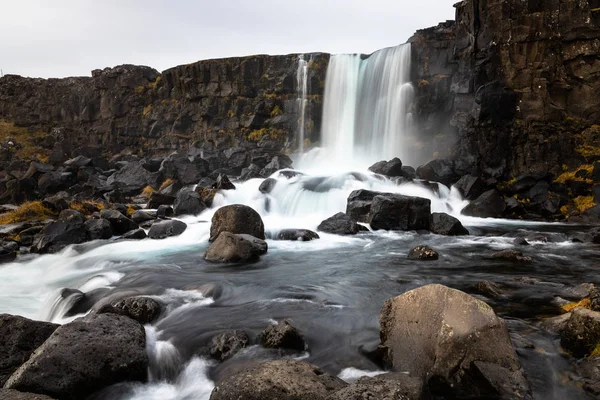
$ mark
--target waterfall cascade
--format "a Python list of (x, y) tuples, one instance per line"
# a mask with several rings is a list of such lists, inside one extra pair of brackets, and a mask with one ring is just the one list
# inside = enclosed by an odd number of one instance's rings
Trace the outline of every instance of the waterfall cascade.
[(298, 120), (298, 129), (297, 133), (298, 149), (300, 153), (304, 152), (304, 142), (306, 119), (306, 112), (308, 89), (308, 62), (305, 60), (304, 55), (299, 55), (298, 60), (297, 77), (296, 75), (298, 96), (297, 101), (298, 111), (299, 115)]
[(357, 167), (357, 162), (366, 164), (399, 156), (402, 160), (411, 160), (411, 156), (405, 149), (404, 145), (410, 135), (411, 121), (410, 107), (414, 96), (414, 89), (410, 81), (411, 59), (411, 48), (409, 44), (380, 50), (365, 58), (357, 54), (332, 56), (327, 72), (323, 116), (322, 141), (330, 159)]

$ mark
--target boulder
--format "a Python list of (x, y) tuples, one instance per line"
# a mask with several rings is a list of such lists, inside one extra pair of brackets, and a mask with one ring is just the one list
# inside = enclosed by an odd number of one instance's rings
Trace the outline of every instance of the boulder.
[(486, 191), (475, 200), (468, 205), (462, 210), (462, 214), (470, 216), (486, 218), (490, 217), (495, 218), (501, 217), (507, 206), (501, 193), (496, 189)]
[(463, 292), (436, 284), (418, 288), (386, 301), (382, 309), (380, 322), (381, 350), (385, 362), (395, 371), (408, 373), (426, 381), (433, 395), (441, 395), (445, 397), (508, 398), (530, 397), (528, 385), (504, 323), (487, 304)]
[(0, 241), (0, 263), (5, 263), (14, 261), (16, 259), (19, 249), (19, 243), (9, 240), (5, 241)]
[(377, 195), (373, 199), (368, 217), (372, 229), (377, 230), (420, 230), (429, 228), (430, 208), (431, 203), (429, 199), (400, 195), (396, 194), (392, 195)]
[(521, 246), (525, 246), (529, 245), (529, 243), (525, 238), (521, 237), (518, 237), (513, 240), (513, 244), (516, 245)]
[(177, 236), (183, 233), (187, 228), (187, 224), (181, 221), (175, 220), (164, 220), (166, 221), (155, 222), (150, 228), (148, 235), (151, 239), (164, 239), (168, 237)]
[(440, 159), (437, 159), (417, 168), (416, 172), (418, 177), (421, 179), (434, 182), (439, 182), (449, 187), (459, 179), (454, 169), (454, 165), (452, 161)]
[(140, 224), (144, 222), (149, 221), (154, 219), (154, 217), (147, 212), (141, 210), (137, 210), (132, 214), (131, 218), (135, 223)]
[(407, 257), (412, 260), (436, 260), (439, 258), (439, 254), (435, 250), (428, 246), (424, 245), (420, 245), (415, 247), (410, 250)]
[(202, 201), (199, 194), (195, 192), (191, 191), (181, 191), (177, 196), (173, 206), (174, 214), (179, 216), (182, 215), (196, 215), (201, 213), (206, 209), (206, 205)]
[(184, 185), (196, 184), (201, 178), (207, 175), (209, 168), (208, 162), (199, 157), (189, 157), (185, 155), (174, 153), (163, 160), (160, 170), (165, 178), (176, 180)]
[(355, 220), (359, 222), (367, 223), (369, 214), (374, 197), (378, 195), (382, 195), (384, 193), (361, 189), (351, 192), (347, 200), (346, 214)]
[(277, 180), (273, 178), (267, 178), (261, 183), (259, 187), (259, 191), (264, 194), (267, 194), (271, 192), (277, 183)]
[(77, 178), (75, 174), (68, 172), (64, 172), (54, 171), (52, 172), (48, 172), (42, 175), (38, 180), (38, 189), (40, 193), (45, 194), (49, 194), (51, 195), (68, 189), (77, 183)]
[(148, 357), (146, 351), (146, 336), (143, 326), (128, 317), (112, 314), (93, 314), (59, 327), (9, 379), (4, 388), (28, 392), (33, 392), (67, 400), (85, 398), (100, 389), (121, 382), (147, 381)]
[(343, 235), (353, 235), (358, 233), (361, 231), (365, 231), (368, 229), (357, 223), (354, 219), (349, 216), (345, 214), (340, 212), (329, 218), (321, 222), (317, 228), (318, 231), (334, 234)]
[(290, 168), (292, 167), (292, 161), (289, 157), (284, 155), (273, 157), (271, 161), (261, 170), (260, 174), (264, 177), (269, 177), (274, 173), (280, 170)]
[(554, 317), (548, 318), (542, 321), (540, 325), (543, 329), (547, 331), (555, 334), (559, 334), (563, 330), (566, 325), (572, 314), (573, 313), (567, 313)]
[(483, 192), (485, 185), (482, 179), (478, 177), (471, 175), (464, 175), (453, 185), (465, 199), (469, 200), (473, 200), (480, 196)]
[(0, 400), (52, 400), (54, 399), (48, 396), (32, 393), (25, 393), (10, 389), (0, 389)]
[(82, 243), (87, 240), (87, 232), (85, 228), (83, 215), (77, 211), (71, 210), (64, 210), (60, 215), (58, 220), (47, 224), (43, 229), (36, 237), (31, 251), (38, 253), (53, 253), (61, 250), (68, 245)]
[(146, 208), (151, 209), (156, 209), (162, 205), (173, 205), (175, 201), (175, 197), (171, 195), (160, 193), (162, 192), (153, 192), (150, 196)]
[(594, 285), (589, 291), (590, 307), (593, 311), (597, 311), (600, 312), (600, 288)]
[(138, 225), (132, 220), (128, 218), (120, 212), (116, 210), (102, 210), (100, 214), (101, 218), (108, 220), (115, 235), (121, 235), (130, 231), (138, 229)]
[(174, 215), (174, 211), (172, 207), (166, 205), (162, 205), (157, 208), (157, 218), (162, 219), (164, 219), (170, 217)]
[(522, 252), (512, 249), (507, 249), (497, 252), (491, 254), (490, 258), (508, 261), (518, 263), (530, 263), (533, 261), (531, 257), (527, 256), (524, 256)]
[(265, 241), (247, 234), (235, 234), (228, 232), (221, 232), (215, 241), (210, 245), (205, 254), (205, 259), (214, 262), (250, 262), (257, 261), (261, 255), (266, 254), (268, 246)]
[(4, 385), (8, 379), (31, 355), (38, 347), (42, 345), (60, 325), (39, 321), (34, 321), (23, 317), (4, 314), (0, 314), (0, 388)]
[(577, 371), (578, 375), (582, 378), (582, 382), (577, 382), (578, 384), (582, 384), (582, 388), (588, 392), (596, 398), (600, 395), (600, 356), (596, 355), (587, 358), (579, 363), (577, 365)]
[(319, 239), (319, 235), (315, 232), (305, 229), (283, 229), (276, 236), (275, 240), (298, 241), (310, 241), (315, 239)]
[(162, 312), (162, 305), (157, 301), (148, 297), (130, 297), (112, 303), (106, 304), (99, 308), (97, 312), (99, 314), (111, 313), (126, 316), (137, 321), (142, 324), (148, 324), (154, 322)]
[(570, 317), (566, 324), (560, 332), (561, 340), (561, 346), (572, 353), (576, 357), (582, 357), (590, 355), (600, 343), (600, 312), (593, 311), (582, 308), (575, 308), (572, 312)]
[(112, 227), (109, 221), (105, 219), (101, 218), (99, 219), (92, 219), (85, 221), (84, 226), (86, 232), (89, 240), (110, 239), (113, 235)]
[(388, 373), (372, 377), (361, 377), (356, 381), (336, 392), (327, 399), (330, 400), (363, 400), (367, 399), (371, 400), (410, 400), (425, 399), (429, 398), (427, 390), (420, 379), (411, 377), (403, 373)]
[(230, 358), (243, 348), (247, 347), (250, 342), (250, 338), (246, 332), (238, 330), (233, 330), (235, 331), (226, 332), (219, 334), (213, 337), (205, 351), (211, 358), (221, 362)]
[(119, 171), (113, 173), (106, 181), (107, 185), (119, 190), (122, 193), (126, 195), (135, 195), (140, 193), (145, 187), (149, 185), (156, 188), (160, 186), (156, 181), (162, 181), (159, 176), (156, 175), (160, 172), (153, 173), (147, 170), (143, 167), (144, 163), (140, 161), (132, 161), (123, 166)]
[(144, 229), (140, 228), (137, 229), (127, 232), (121, 236), (121, 239), (130, 240), (142, 240), (148, 237)]
[(402, 161), (398, 158), (394, 158), (389, 161), (381, 161), (376, 163), (370, 167), (369, 166), (369, 171), (382, 175), (390, 177), (399, 177), (404, 175), (402, 168)]
[(459, 220), (445, 213), (432, 213), (430, 217), (429, 230), (433, 233), (442, 235), (451, 236), (468, 235), (469, 231), (465, 228)]
[(344, 381), (323, 371), (319, 368), (306, 362), (291, 360), (276, 360), (253, 365), (218, 382), (210, 395), (210, 400), (229, 400), (233, 399), (256, 400), (325, 400), (336, 391), (341, 389), (347, 385)]
[(304, 351), (306, 348), (306, 344), (300, 332), (287, 321), (284, 321), (276, 325), (269, 325), (261, 334), (261, 345), (266, 348), (293, 349), (291, 350)]
[(259, 239), (265, 239), (264, 226), (263, 222), (259, 214), (253, 209), (245, 205), (237, 204), (222, 207), (216, 211), (212, 218), (210, 233), (210, 241), (214, 241), (219, 236), (221, 232), (228, 232), (234, 234), (247, 234), (255, 237)]
[(489, 298), (496, 299), (501, 297), (500, 289), (496, 283), (485, 280), (478, 282), (472, 286), (473, 291)]
[(239, 178), (242, 182), (252, 179), (259, 178), (261, 177), (260, 173), (262, 169), (261, 167), (255, 164), (251, 164), (247, 167), (242, 169), (241, 174)]
[(69, 196), (67, 192), (62, 191), (52, 196), (47, 197), (42, 201), (42, 205), (47, 208), (57, 213), (69, 208), (68, 199), (69, 201)]
[(212, 188), (218, 190), (235, 190), (236, 188), (234, 184), (230, 181), (227, 175), (223, 174), (219, 174), (217, 178), (215, 183), (213, 184)]
[(199, 194), (201, 200), (206, 206), (207, 207), (211, 207), (214, 200), (214, 198), (217, 192), (217, 190), (212, 188), (213, 187), (196, 187), (195, 192)]

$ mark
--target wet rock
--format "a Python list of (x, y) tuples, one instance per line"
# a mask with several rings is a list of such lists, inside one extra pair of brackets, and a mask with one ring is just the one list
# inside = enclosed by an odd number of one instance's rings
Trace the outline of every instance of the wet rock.
[(291, 168), (293, 163), (290, 158), (284, 155), (280, 156), (282, 155), (274, 157), (261, 171), (260, 174), (264, 177), (268, 177), (274, 173), (280, 170), (284, 169)]
[(144, 229), (140, 228), (133, 230), (127, 232), (121, 236), (121, 239), (130, 240), (141, 240), (146, 239), (147, 235)]
[(521, 237), (518, 237), (513, 240), (513, 244), (516, 245), (521, 246), (525, 246), (529, 245), (529, 243), (525, 238)]
[(201, 200), (207, 207), (211, 207), (215, 196), (217, 192), (217, 190), (212, 188), (204, 187), (196, 187), (195, 192), (199, 194)]
[(593, 311), (597, 311), (600, 312), (600, 288), (594, 285), (590, 290), (589, 294), (590, 302), (590, 307)]
[(501, 297), (500, 289), (497, 284), (486, 280), (478, 282), (472, 286), (473, 290), (477, 293), (492, 299), (496, 299)]
[(261, 345), (266, 348), (290, 349), (300, 351), (304, 351), (306, 348), (306, 344), (300, 332), (287, 321), (284, 321), (276, 325), (270, 325), (261, 333)]
[(348, 385), (340, 379), (330, 375), (315, 366), (305, 362), (292, 360), (276, 360), (251, 366), (218, 382), (210, 396), (210, 400), (229, 400), (233, 399), (256, 400), (276, 399), (281, 400), (325, 400), (336, 391)]
[(366, 231), (367, 229), (361, 225), (360, 225), (353, 219), (349, 216), (343, 213), (339, 213), (321, 222), (317, 228), (318, 231), (334, 234), (343, 235), (353, 235), (358, 233), (362, 231)]
[(482, 179), (478, 177), (470, 175), (463, 175), (454, 186), (465, 199), (469, 200), (473, 200), (480, 196), (483, 192), (485, 185)]
[(212, 338), (206, 350), (207, 354), (212, 358), (221, 362), (230, 358), (243, 348), (247, 347), (250, 342), (250, 338), (246, 332), (238, 330), (226, 332), (217, 335)]
[(453, 162), (448, 160), (436, 159), (422, 166), (418, 167), (416, 172), (418, 177), (425, 180), (435, 182), (439, 182), (449, 187), (458, 180), (458, 177), (454, 170)]
[(372, 202), (375, 196), (384, 194), (383, 193), (361, 189), (361, 190), (352, 191), (347, 200), (346, 214), (358, 222), (368, 223)]
[(213, 184), (212, 188), (218, 190), (235, 190), (236, 188), (234, 184), (230, 181), (227, 175), (223, 174), (219, 174), (217, 178), (215, 183)]
[(210, 231), (210, 241), (214, 241), (222, 232), (228, 232), (234, 234), (247, 234), (263, 240), (265, 239), (264, 226), (263, 222), (259, 214), (252, 208), (244, 205), (236, 204), (223, 207), (217, 210), (213, 216)]
[(174, 214), (178, 216), (185, 215), (198, 215), (206, 209), (206, 205), (202, 201), (199, 194), (195, 192), (189, 191), (181, 191), (177, 196), (173, 208)]
[(496, 259), (508, 261), (516, 263), (525, 263), (525, 264), (533, 262), (532, 258), (528, 256), (524, 256), (522, 252), (512, 249), (507, 249), (497, 252), (493, 253), (489, 256), (493, 259)]
[(174, 211), (172, 207), (166, 205), (162, 205), (157, 208), (157, 218), (161, 219), (165, 219), (166, 218), (171, 217), (174, 215)]
[(430, 216), (429, 229), (432, 233), (449, 236), (469, 235), (469, 231), (465, 228), (459, 220), (445, 213), (432, 213)]
[(597, 398), (600, 396), (600, 356), (595, 356), (589, 357), (581, 361), (577, 366), (577, 373), (581, 376), (583, 385), (582, 384), (582, 388)]
[(376, 163), (369, 168), (369, 170), (377, 174), (378, 174), (390, 177), (397, 177), (404, 176), (402, 168), (402, 161), (398, 158), (394, 158), (389, 161), (381, 161)]
[(149, 221), (154, 219), (154, 217), (152, 216), (147, 212), (141, 210), (137, 210), (132, 214), (131, 218), (135, 223), (140, 224), (144, 222)]
[(298, 241), (309, 241), (320, 238), (317, 233), (306, 229), (284, 229), (279, 232), (274, 240)]
[(446, 397), (471, 397), (488, 398), (492, 397), (521, 398), (529, 396), (529, 388), (504, 323), (487, 304), (463, 292), (440, 285), (434, 284), (418, 288), (386, 301), (381, 311), (381, 349), (385, 361), (395, 371), (407, 372), (412, 376), (425, 380), (433, 395), (442, 395)]
[(43, 226), (34, 226), (32, 227), (24, 230), (18, 233), (18, 237), (20, 245), (25, 246), (30, 246), (34, 243), (35, 236), (41, 232), (43, 228)]
[(261, 256), (267, 252), (267, 243), (263, 240), (257, 238), (247, 234), (233, 234), (229, 232), (221, 232), (215, 241), (210, 245), (205, 254), (205, 259), (214, 262), (250, 262), (257, 261)]
[(426, 230), (429, 228), (430, 206), (430, 200), (425, 198), (397, 195), (384, 195), (374, 196), (371, 206), (368, 218), (372, 229), (377, 230)]
[(412, 260), (436, 260), (439, 258), (439, 254), (435, 250), (428, 246), (424, 245), (420, 245), (415, 247), (410, 250), (407, 257)]
[(63, 191), (56, 194), (52, 196), (47, 197), (42, 201), (42, 205), (47, 208), (57, 213), (69, 208), (69, 204), (68, 201), (69, 197), (68, 193)]
[(130, 231), (138, 228), (138, 224), (128, 218), (120, 212), (116, 210), (102, 210), (100, 214), (101, 218), (108, 220), (111, 225), (114, 235), (121, 235)]
[(363, 400), (368, 399), (379, 400), (408, 400), (429, 398), (427, 390), (420, 379), (411, 377), (403, 373), (387, 373), (373, 377), (361, 377), (355, 382), (336, 392), (327, 399), (330, 400)]
[(150, 228), (148, 235), (151, 239), (164, 239), (168, 237), (177, 236), (183, 233), (187, 228), (187, 224), (181, 221), (175, 220), (167, 220), (154, 223)]
[(77, 183), (77, 178), (75, 174), (68, 172), (64, 172), (54, 171), (52, 172), (48, 172), (42, 175), (38, 180), (38, 189), (40, 193), (45, 194), (55, 194), (61, 191), (65, 191)]
[(547, 331), (552, 333), (559, 334), (563, 330), (571, 316), (571, 313), (567, 313), (561, 315), (543, 320), (541, 324), (540, 323), (541, 328)]
[(5, 263), (14, 261), (16, 259), (19, 249), (19, 244), (13, 241), (8, 240), (6, 241), (0, 241), (0, 263)]
[(259, 166), (255, 164), (251, 164), (247, 167), (242, 169), (241, 174), (239, 179), (243, 182), (252, 179), (261, 178), (260, 171), (261, 173), (262, 168)]
[(160, 315), (162, 311), (162, 305), (157, 301), (148, 297), (130, 297), (112, 303), (106, 304), (98, 309), (97, 314), (102, 314), (111, 313), (125, 316), (137, 321), (142, 324), (148, 324), (154, 322)]
[(0, 387), (2, 387), (8, 379), (31, 355), (40, 345), (42, 345), (60, 325), (39, 321), (34, 321), (23, 317), (4, 314), (0, 314)]
[(184, 185), (188, 185), (196, 183), (203, 177), (207, 175), (209, 168), (208, 162), (199, 157), (191, 157), (181, 154), (173, 153), (163, 160), (160, 170), (165, 178), (173, 179), (178, 181)]
[(134, 382), (139, 381), (144, 382), (147, 378), (148, 357), (145, 349), (146, 338), (143, 326), (128, 317), (112, 314), (93, 314), (59, 327), (9, 379), (4, 388), (28, 392), (34, 392), (66, 400), (84, 398), (98, 390), (113, 384), (127, 381)]
[(54, 399), (48, 396), (32, 393), (25, 393), (10, 389), (0, 389), (0, 400), (52, 400)]
[(87, 233), (89, 240), (110, 239), (113, 235), (112, 227), (109, 221), (105, 219), (102, 218), (98, 219), (93, 219), (87, 220), (84, 224), (84, 228)]
[(263, 181), (259, 187), (259, 191), (262, 193), (266, 194), (270, 193), (273, 189), (277, 182), (278, 181), (273, 178), (268, 178)]
[(164, 194), (159, 192), (153, 192), (150, 196), (146, 208), (151, 209), (156, 209), (162, 205), (173, 205), (175, 201), (175, 197), (171, 195)]
[(493, 190), (486, 191), (475, 200), (465, 207), (461, 212), (465, 215), (485, 218), (489, 217), (496, 218), (500, 218), (506, 209), (506, 204), (502, 195), (497, 189), (491, 189)]
[(122, 193), (126, 195), (137, 195), (148, 185), (155, 187), (159, 186), (156, 181), (162, 181), (158, 175), (160, 173), (152, 173), (143, 167), (143, 162), (139, 161), (132, 161), (123, 166), (120, 170), (112, 174), (106, 181), (107, 185), (119, 190)]
[(561, 346), (572, 353), (576, 357), (583, 357), (591, 354), (600, 342), (600, 312), (597, 312), (582, 308), (576, 308), (571, 312), (571, 316), (562, 330), (559, 332), (561, 336)]
[(73, 210), (65, 210), (60, 214), (59, 219), (46, 225), (43, 229), (36, 237), (31, 251), (38, 253), (53, 253), (61, 250), (68, 245), (82, 243), (87, 240), (87, 233), (84, 224), (84, 218), (82, 214)]

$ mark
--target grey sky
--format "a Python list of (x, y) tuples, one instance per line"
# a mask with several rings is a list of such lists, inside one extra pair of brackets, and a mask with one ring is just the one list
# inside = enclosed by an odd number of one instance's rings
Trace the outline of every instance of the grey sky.
[(205, 59), (260, 54), (282, 54), (308, 52), (353, 53), (370, 53), (380, 48), (404, 43), (415, 30), (435, 25), (439, 22), (454, 18), (453, 0), (304, 0), (300, 1), (276, 0), (0, 0), (0, 67), (4, 73), (41, 77), (88, 76), (91, 70), (126, 63), (148, 65), (161, 71), (173, 66)]

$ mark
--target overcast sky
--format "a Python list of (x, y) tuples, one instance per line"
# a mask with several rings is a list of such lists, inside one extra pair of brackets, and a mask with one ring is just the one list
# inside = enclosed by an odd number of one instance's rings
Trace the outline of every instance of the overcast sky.
[(404, 43), (417, 29), (425, 28), (454, 17), (453, 0), (195, 0), (0, 0), (0, 68), (5, 73), (39, 77), (89, 76), (92, 69), (127, 63), (153, 66), (160, 71), (178, 65), (205, 59), (260, 54), (281, 54), (311, 52), (350, 53), (370, 53), (380, 48)]

